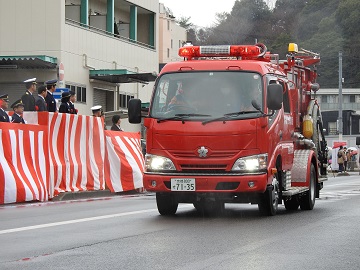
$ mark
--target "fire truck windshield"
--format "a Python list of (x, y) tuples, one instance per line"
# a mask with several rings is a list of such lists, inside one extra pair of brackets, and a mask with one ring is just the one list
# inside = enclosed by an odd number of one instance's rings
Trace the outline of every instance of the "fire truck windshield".
[(189, 72), (165, 73), (158, 79), (153, 97), (150, 113), (151, 117), (166, 120), (188, 120), (199, 119), (204, 121), (224, 117), (228, 120), (243, 118), (256, 117), (259, 115), (259, 111), (253, 107), (254, 101), (263, 109), (263, 87), (262, 78), (259, 73), (239, 71), (203, 71), (201, 72)]

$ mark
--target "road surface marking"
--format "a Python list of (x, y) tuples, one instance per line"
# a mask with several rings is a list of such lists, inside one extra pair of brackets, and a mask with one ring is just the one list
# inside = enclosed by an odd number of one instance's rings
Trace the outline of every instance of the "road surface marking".
[[(157, 209), (146, 209), (148, 210), (143, 210), (128, 212), (115, 214), (99, 216), (92, 217), (86, 218), (63, 221), (58, 222), (41, 224), (37, 225), (21, 227), (17, 228), (2, 230), (0, 231), (0, 235), (3, 234), (7, 234), (17, 232), (33, 230), (38, 229), (51, 227), (65, 225), (91, 221), (100, 220), (119, 217), (127, 216), (146, 213), (157, 211)], [(189, 205), (183, 205), (178, 207), (179, 209), (184, 208), (189, 208)]]

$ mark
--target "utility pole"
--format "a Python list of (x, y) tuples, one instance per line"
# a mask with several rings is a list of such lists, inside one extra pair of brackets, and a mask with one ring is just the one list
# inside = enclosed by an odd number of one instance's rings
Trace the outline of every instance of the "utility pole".
[(342, 75), (342, 51), (339, 51), (339, 112), (338, 121), (339, 127), (338, 125), (339, 135), (339, 139), (340, 143), (342, 140), (343, 130), (343, 126), (342, 109), (342, 105), (343, 101), (342, 94), (342, 84), (343, 80)]

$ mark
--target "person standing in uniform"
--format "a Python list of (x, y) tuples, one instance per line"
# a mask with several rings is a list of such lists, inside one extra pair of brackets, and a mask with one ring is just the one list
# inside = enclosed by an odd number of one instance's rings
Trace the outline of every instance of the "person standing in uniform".
[(116, 131), (125, 131), (120, 127), (121, 121), (120, 115), (115, 115), (112, 117), (112, 121), (113, 125), (111, 126), (111, 130)]
[(76, 95), (74, 91), (70, 91), (70, 98), (68, 103), (70, 108), (70, 114), (77, 114), (78, 112), (79, 111), (75, 108), (74, 104), (76, 100)]
[(102, 113), (102, 107), (101, 105), (98, 105), (94, 106), (91, 108), (92, 112), (92, 116), (97, 117), (101, 117)]
[(38, 95), (35, 99), (35, 105), (36, 111), (41, 111), (39, 112), (47, 111), (47, 103), (45, 99), (47, 95), (47, 91), (45, 86), (43, 85), (41, 85), (38, 89)]
[(59, 109), (59, 113), (70, 113), (69, 98), (70, 100), (70, 92), (63, 92), (62, 94), (61, 103)]
[(10, 118), (6, 111), (4, 110), (8, 109), (8, 104), (9, 100), (8, 98), (8, 94), (2, 94), (4, 95), (0, 95), (0, 122), (10, 122)]
[(57, 110), (56, 101), (53, 95), (54, 91), (56, 90), (56, 86), (57, 80), (55, 79), (51, 80), (49, 80), (45, 82), (47, 89), (46, 101), (47, 105), (47, 110), (50, 112), (56, 112)]
[(32, 78), (24, 81), (27, 90), (21, 98), (24, 105), (24, 111), (35, 111), (35, 98), (33, 95), (33, 94), (36, 90), (36, 78)]
[(92, 112), (92, 116), (96, 117), (100, 117), (103, 118), (104, 122), (104, 129), (107, 130), (105, 120), (105, 115), (102, 109), (102, 106), (100, 105), (96, 105), (91, 108)]
[(24, 104), (23, 104), (21, 99), (20, 99), (16, 101), (11, 105), (12, 109), (13, 107), (14, 113), (12, 116), (12, 118), (11, 122), (13, 123), (17, 123), (24, 124), (26, 123), (22, 116), (24, 109)]

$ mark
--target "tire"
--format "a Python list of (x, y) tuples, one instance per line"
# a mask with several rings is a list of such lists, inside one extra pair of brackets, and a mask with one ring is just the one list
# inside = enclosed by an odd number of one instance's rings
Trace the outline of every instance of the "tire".
[(284, 201), (285, 209), (289, 211), (296, 211), (299, 207), (299, 201), (298, 196), (292, 196), (291, 199), (285, 200)]
[(316, 190), (316, 172), (315, 167), (312, 163), (311, 165), (310, 172), (310, 178), (309, 189), (304, 195), (300, 197), (300, 208), (303, 210), (311, 210), (313, 209), (315, 204)]
[(176, 212), (178, 207), (178, 202), (176, 202), (171, 193), (156, 193), (156, 200), (158, 211), (161, 215), (167, 216), (171, 215), (175, 215)]
[(268, 186), (266, 191), (262, 194), (260, 194), (260, 199), (258, 205), (259, 211), (261, 215), (266, 216), (272, 216), (276, 215), (278, 209), (279, 193), (280, 192), (279, 183), (277, 179), (277, 177), (274, 177), (272, 184)]

